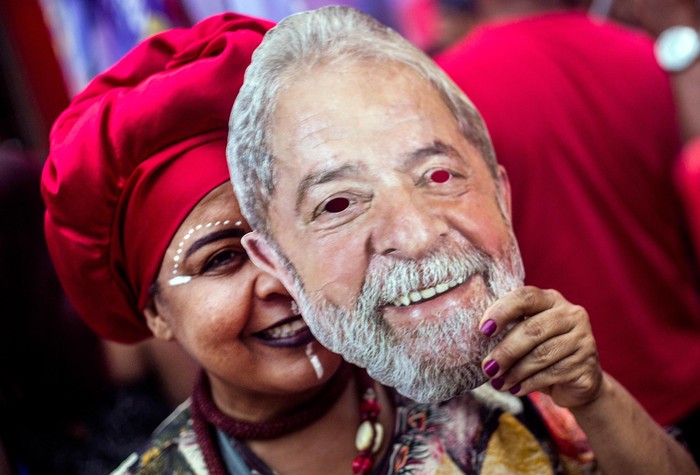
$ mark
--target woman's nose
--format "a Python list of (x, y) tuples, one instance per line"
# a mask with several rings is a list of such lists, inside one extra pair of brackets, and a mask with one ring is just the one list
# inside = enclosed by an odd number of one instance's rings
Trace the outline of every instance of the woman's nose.
[(278, 278), (256, 267), (256, 270), (258, 274), (255, 278), (255, 294), (258, 299), (265, 300), (269, 300), (275, 298), (282, 298), (291, 300), (292, 298), (288, 290), (287, 289)]

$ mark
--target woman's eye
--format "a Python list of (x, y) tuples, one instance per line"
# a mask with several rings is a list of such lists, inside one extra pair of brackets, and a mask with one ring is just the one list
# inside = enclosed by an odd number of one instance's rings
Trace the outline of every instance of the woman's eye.
[(324, 207), (324, 211), (331, 213), (338, 213), (343, 211), (349, 207), (350, 203), (349, 199), (341, 197), (337, 197), (332, 199), (326, 203)]
[(235, 265), (237, 266), (246, 258), (246, 254), (243, 252), (231, 249), (227, 249), (219, 252), (210, 257), (205, 263), (201, 271), (203, 273), (220, 271), (225, 268)]
[(451, 175), (449, 171), (442, 169), (441, 169), (433, 171), (430, 175), (430, 178), (433, 182), (438, 183), (444, 183), (450, 179)]

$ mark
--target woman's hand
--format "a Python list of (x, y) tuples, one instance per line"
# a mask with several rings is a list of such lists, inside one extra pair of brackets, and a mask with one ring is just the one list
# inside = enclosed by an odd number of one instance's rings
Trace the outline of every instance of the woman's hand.
[(567, 301), (559, 292), (527, 286), (512, 291), (496, 301), (483, 315), (480, 328), (491, 337), (508, 330), (506, 335), (498, 345), (483, 361), (482, 368), (495, 388), (519, 395), (534, 391), (539, 391), (550, 395), (559, 406), (573, 408), (587, 404), (595, 400), (601, 392), (603, 376), (594, 339), (586, 310)]

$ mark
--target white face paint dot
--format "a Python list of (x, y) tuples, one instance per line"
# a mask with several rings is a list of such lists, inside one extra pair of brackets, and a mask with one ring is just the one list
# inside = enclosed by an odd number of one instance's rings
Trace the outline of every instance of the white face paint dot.
[[(172, 257), (175, 263), (174, 266), (173, 274), (176, 274), (178, 266), (177, 262), (181, 259), (180, 255), (183, 253), (184, 249), (185, 242), (189, 240), (193, 236), (196, 231), (200, 231), (205, 228), (211, 228), (212, 226), (227, 225), (232, 222), (229, 220), (222, 221), (220, 220), (215, 222), (209, 222), (205, 224), (198, 224), (188, 230), (184, 236), (181, 242), (179, 242), (177, 251), (175, 256)], [(234, 224), (238, 226), (242, 224), (242, 221), (238, 221)]]

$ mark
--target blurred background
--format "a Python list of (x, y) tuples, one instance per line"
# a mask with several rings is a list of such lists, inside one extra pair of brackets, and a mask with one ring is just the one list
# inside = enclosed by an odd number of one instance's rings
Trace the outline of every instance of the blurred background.
[[(156, 340), (132, 346), (102, 341), (83, 324), (64, 295), (51, 266), (43, 236), (43, 205), (39, 193), (39, 178), (48, 149), (48, 139), (52, 123), (91, 79), (117, 61), (137, 43), (156, 32), (175, 27), (187, 27), (215, 13), (231, 11), (277, 21), (290, 14), (330, 4), (345, 4), (364, 11), (393, 28), (429, 55), (436, 55), (461, 38), (474, 23), (469, 14), (478, 0), (20, 0), (0, 0), (0, 303), (0, 475), (106, 473), (140, 445), (150, 433), (189, 393), (197, 369), (181, 352)], [(585, 7), (595, 16), (610, 17), (635, 26), (627, 2), (567, 0), (568, 5)]]
[(276, 21), (292, 13), (332, 3), (350, 5), (367, 12), (396, 29), (422, 49), (429, 50), (438, 42), (437, 21), (437, 0), (361, 0), (333, 2), (325, 0), (31, 0), (19, 1), (3, 0), (0, 4), (0, 61), (2, 72), (0, 79), (0, 143), (2, 147), (21, 148), (41, 157), (45, 154), (50, 124), (67, 104), (69, 99), (97, 74), (118, 60), (139, 41), (152, 34), (170, 27), (188, 26), (214, 13), (230, 10)]

